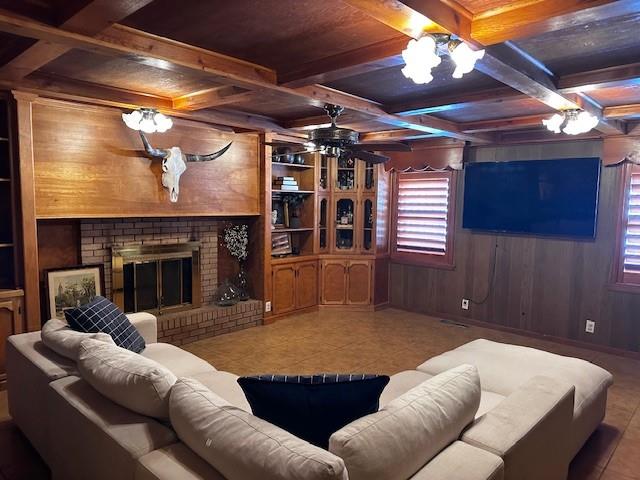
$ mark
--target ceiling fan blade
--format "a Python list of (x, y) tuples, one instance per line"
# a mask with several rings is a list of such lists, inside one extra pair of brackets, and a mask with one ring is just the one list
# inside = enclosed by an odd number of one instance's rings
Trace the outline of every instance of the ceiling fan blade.
[(352, 150), (350, 153), (351, 157), (355, 158), (374, 164), (384, 163), (390, 159), (389, 157), (362, 150)]
[(353, 149), (363, 149), (375, 151), (412, 151), (411, 146), (407, 144), (398, 142), (389, 142), (385, 143), (374, 142), (370, 143), (359, 143), (348, 146)]

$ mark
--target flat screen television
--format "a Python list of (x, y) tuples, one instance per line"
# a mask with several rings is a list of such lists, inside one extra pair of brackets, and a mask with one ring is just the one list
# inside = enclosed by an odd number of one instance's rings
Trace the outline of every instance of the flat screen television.
[(470, 163), (465, 166), (463, 218), (463, 228), (486, 231), (549, 236), (595, 238), (600, 171), (600, 158), (577, 158), (570, 159), (500, 162), (486, 162)]

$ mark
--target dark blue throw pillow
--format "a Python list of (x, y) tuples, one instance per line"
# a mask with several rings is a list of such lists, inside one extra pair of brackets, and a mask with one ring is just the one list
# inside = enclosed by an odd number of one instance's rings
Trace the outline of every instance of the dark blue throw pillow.
[(379, 398), (390, 377), (379, 375), (319, 374), (302, 376), (282, 375), (263, 375), (239, 378), (238, 381), (252, 409), (254, 415), (282, 428), (314, 445), (324, 448), (328, 448), (329, 437), (335, 432), (356, 419), (375, 412), (379, 410)]
[(139, 353), (145, 349), (145, 341), (136, 328), (130, 322), (124, 313), (114, 304), (105, 298), (97, 295), (91, 302), (76, 308), (68, 309), (64, 311), (67, 322), (72, 329), (80, 332), (93, 333), (101, 332), (109, 334), (117, 346)]

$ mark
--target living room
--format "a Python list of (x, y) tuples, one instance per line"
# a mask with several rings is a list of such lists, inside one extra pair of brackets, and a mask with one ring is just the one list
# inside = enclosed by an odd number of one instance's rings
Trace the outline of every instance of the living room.
[(235, 0), (13, 0), (0, 6), (0, 479), (257, 479), (640, 480), (640, 326), (640, 85), (639, 1), (463, 0)]

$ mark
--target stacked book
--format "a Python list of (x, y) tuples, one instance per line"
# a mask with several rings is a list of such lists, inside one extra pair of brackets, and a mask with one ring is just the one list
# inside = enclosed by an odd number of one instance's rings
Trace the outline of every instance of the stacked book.
[(297, 191), (299, 188), (297, 183), (294, 177), (285, 176), (283, 177), (277, 177), (274, 183), (273, 188), (277, 190)]

